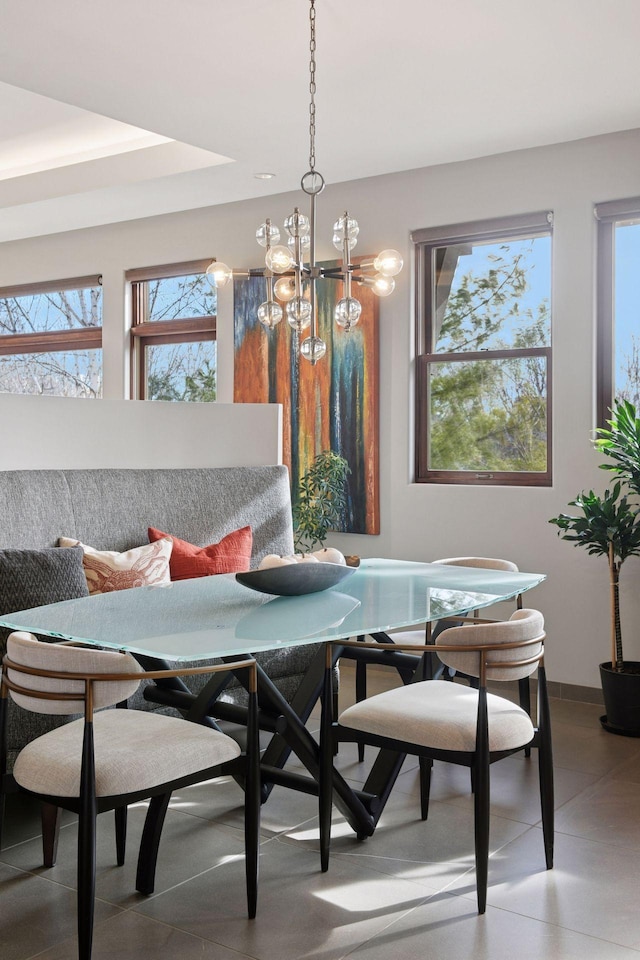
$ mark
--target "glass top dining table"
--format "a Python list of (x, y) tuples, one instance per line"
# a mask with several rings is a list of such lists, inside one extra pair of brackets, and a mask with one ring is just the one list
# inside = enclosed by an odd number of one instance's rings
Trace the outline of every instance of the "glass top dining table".
[[(387, 641), (386, 631), (468, 613), (520, 595), (544, 581), (544, 574), (510, 572), (387, 559), (365, 559), (350, 578), (325, 591), (294, 597), (273, 597), (255, 592), (239, 583), (232, 574), (180, 581), (163, 586), (142, 587), (56, 603), (0, 616), (0, 626), (55, 638), (126, 650), (136, 655), (147, 669), (165, 666), (170, 662), (208, 660), (216, 657), (231, 660), (275, 649), (318, 643), (318, 651), (291, 702), (287, 702), (259, 665), (260, 728), (274, 733), (261, 759), (263, 802), (275, 783), (305, 792), (317, 792), (318, 744), (304, 724), (320, 694), (324, 667), (323, 642), (369, 635)], [(355, 789), (334, 770), (334, 801), (360, 837), (372, 834), (405, 758), (388, 750), (381, 750), (362, 789)], [(204, 703), (209, 717), (243, 723), (235, 714), (243, 708), (210, 699), (208, 687), (197, 697), (186, 689), (163, 691), (156, 687), (154, 695), (144, 697), (177, 709), (198, 722), (208, 719), (192, 712)], [(284, 768), (292, 750), (310, 773), (310, 779)], [(337, 643), (332, 653), (336, 663), (344, 650)]]
[(224, 657), (383, 632), (470, 612), (516, 596), (543, 582), (544, 574), (510, 572), (387, 559), (365, 559), (351, 577), (327, 591), (295, 597), (273, 597), (255, 592), (236, 581), (233, 574), (179, 581), (163, 586), (142, 587), (56, 603), (0, 616), (0, 626), (61, 639), (85, 642), (176, 662)]

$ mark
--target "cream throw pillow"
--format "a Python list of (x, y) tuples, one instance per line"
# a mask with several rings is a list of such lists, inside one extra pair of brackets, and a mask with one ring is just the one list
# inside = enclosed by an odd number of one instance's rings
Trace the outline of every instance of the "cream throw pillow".
[(170, 583), (169, 561), (172, 549), (172, 540), (169, 536), (153, 543), (134, 548), (124, 552), (110, 551), (101, 551), (70, 538), (60, 537), (58, 543), (59, 547), (68, 547), (81, 546), (83, 550), (83, 566), (90, 595), (98, 594), (137, 587)]

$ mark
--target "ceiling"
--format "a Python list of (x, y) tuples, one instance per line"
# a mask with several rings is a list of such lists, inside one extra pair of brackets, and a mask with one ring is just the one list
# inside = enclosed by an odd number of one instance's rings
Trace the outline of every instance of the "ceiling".
[[(32, 0), (28, 3), (6, 0), (0, 6), (0, 241), (238, 200), (296, 189), (308, 163), (308, 1), (300, 0)], [(640, 2), (634, 0), (474, 0), (317, 0), (317, 167), (331, 183), (640, 127)], [(256, 180), (260, 171), (276, 174), (273, 180)]]

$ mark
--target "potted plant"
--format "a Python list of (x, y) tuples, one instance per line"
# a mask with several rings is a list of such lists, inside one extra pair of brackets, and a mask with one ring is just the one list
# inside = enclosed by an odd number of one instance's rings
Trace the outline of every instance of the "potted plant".
[(608, 429), (599, 429), (595, 445), (614, 461), (600, 466), (604, 469), (614, 471), (621, 478), (600, 497), (592, 491), (580, 494), (570, 505), (578, 507), (581, 512), (578, 516), (562, 514), (548, 521), (557, 526), (560, 537), (585, 548), (590, 555), (607, 557), (610, 575), (611, 631), (611, 660), (599, 665), (606, 712), (602, 725), (611, 732), (640, 737), (640, 662), (624, 660), (620, 616), (619, 579), (621, 566), (630, 556), (640, 556), (640, 522), (637, 504), (633, 503), (622, 489), (623, 481), (632, 494), (640, 494), (640, 421), (632, 404), (621, 400), (614, 408)]
[(311, 466), (300, 479), (297, 496), (293, 508), (294, 544), (297, 552), (309, 553), (317, 546), (323, 547), (329, 531), (341, 525), (346, 507), (346, 476), (351, 472), (346, 459), (332, 451), (324, 451), (315, 457)]

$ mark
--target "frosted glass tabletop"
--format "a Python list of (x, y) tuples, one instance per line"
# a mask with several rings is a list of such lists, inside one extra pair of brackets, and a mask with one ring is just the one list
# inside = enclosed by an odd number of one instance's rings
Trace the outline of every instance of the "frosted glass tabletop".
[(546, 579), (544, 574), (518, 573), (386, 559), (365, 559), (352, 577), (329, 590), (304, 596), (271, 598), (255, 592), (237, 582), (233, 574), (178, 581), (165, 586), (142, 587), (57, 603), (1, 616), (0, 625), (61, 639), (81, 641), (174, 661), (187, 661), (254, 652), (373, 633), (437, 620), (446, 615), (463, 614), (529, 590)]

